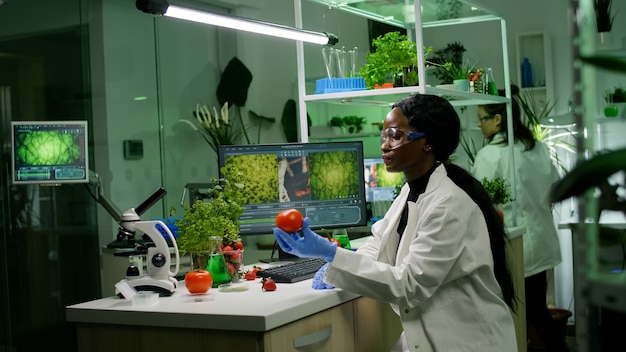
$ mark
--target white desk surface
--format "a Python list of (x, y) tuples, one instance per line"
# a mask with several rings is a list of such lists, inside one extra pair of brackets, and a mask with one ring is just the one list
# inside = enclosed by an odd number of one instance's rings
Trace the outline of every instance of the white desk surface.
[[(176, 291), (169, 297), (159, 297), (157, 303), (149, 306), (133, 306), (131, 302), (117, 296), (108, 297), (66, 307), (66, 318), (68, 322), (85, 323), (118, 324), (149, 326), (265, 332), (357, 298), (360, 296), (337, 288), (330, 290), (315, 290), (311, 288), (311, 279), (291, 284), (277, 284), (277, 290), (269, 292), (262, 291), (260, 279), (253, 281), (246, 281), (249, 290), (240, 292), (224, 292), (212, 287), (206, 295), (193, 295), (188, 292), (183, 281), (179, 281)], [(511, 239), (524, 233), (523, 228), (516, 228), (508, 231)], [(362, 245), (369, 236), (350, 241), (353, 249)], [(263, 267), (269, 264), (255, 264)]]
[(278, 283), (276, 291), (262, 291), (260, 279), (254, 281), (246, 281), (249, 285), (249, 290), (241, 292), (222, 292), (215, 288), (211, 288), (206, 295), (191, 295), (187, 290), (183, 281), (180, 281), (176, 290), (171, 297), (159, 297), (158, 302), (150, 306), (133, 306), (131, 302), (115, 296), (95, 300), (66, 307), (66, 321), (81, 323), (96, 323), (170, 327), (264, 332), (352, 300), (360, 296), (337, 288), (330, 290), (314, 290), (311, 286), (311, 279), (291, 284)]

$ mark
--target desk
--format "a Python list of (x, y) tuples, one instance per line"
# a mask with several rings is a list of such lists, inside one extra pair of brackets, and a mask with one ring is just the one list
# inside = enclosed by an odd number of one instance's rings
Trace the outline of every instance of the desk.
[(249, 290), (244, 292), (222, 292), (212, 288), (207, 295), (190, 295), (182, 283), (171, 297), (159, 297), (159, 302), (153, 306), (135, 307), (129, 302), (116, 296), (70, 306), (66, 308), (67, 320), (77, 324), (78, 351), (107, 352), (177, 350), (184, 344), (186, 350), (223, 349), (233, 351), (289, 351), (300, 345), (299, 351), (382, 351), (390, 348), (400, 334), (401, 327), (398, 319), (387, 304), (376, 302), (339, 289), (327, 290), (311, 290), (311, 281), (307, 280), (293, 284), (278, 284), (278, 290), (271, 292), (262, 292), (259, 280), (250, 283)]
[[(340, 289), (326, 290), (311, 290), (311, 280), (290, 284), (278, 284), (278, 290), (271, 292), (262, 292), (260, 281), (249, 282), (249, 290), (242, 292), (222, 292), (213, 288), (205, 295), (190, 295), (182, 282), (172, 296), (159, 298), (158, 304), (150, 306), (133, 306), (130, 302), (115, 296), (69, 306), (65, 309), (67, 320), (76, 324), (77, 331), (78, 351), (109, 352), (136, 352), (180, 349), (182, 340), (187, 350), (206, 350), (209, 345), (212, 350), (251, 351), (265, 352), (276, 351), (290, 351), (299, 346), (298, 351), (341, 351), (376, 352), (389, 350), (402, 330), (399, 319), (387, 304), (368, 299)], [(523, 296), (523, 255), (510, 256), (516, 288)], [(522, 304), (514, 318), (519, 336), (525, 349), (525, 311)], [(511, 251), (521, 253), (521, 231), (511, 234)], [(522, 287), (518, 286), (520, 274)]]

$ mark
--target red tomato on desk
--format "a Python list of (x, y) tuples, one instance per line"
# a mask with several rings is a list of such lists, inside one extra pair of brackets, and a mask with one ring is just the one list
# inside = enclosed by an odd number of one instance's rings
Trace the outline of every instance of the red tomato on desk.
[(186, 274), (184, 279), (185, 285), (189, 292), (193, 294), (202, 294), (207, 292), (211, 287), (213, 283), (213, 279), (211, 274), (205, 270), (199, 269), (190, 271)]
[(303, 216), (298, 210), (294, 209), (288, 209), (280, 212), (276, 217), (276, 226), (281, 229), (288, 233), (294, 233), (302, 228), (303, 220)]

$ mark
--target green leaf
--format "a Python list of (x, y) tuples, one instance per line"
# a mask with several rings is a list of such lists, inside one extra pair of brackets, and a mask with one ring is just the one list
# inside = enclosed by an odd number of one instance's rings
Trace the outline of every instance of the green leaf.
[(551, 198), (552, 202), (557, 202), (575, 196), (579, 195), (593, 187), (598, 186), (610, 176), (615, 173), (622, 170), (626, 170), (626, 149), (623, 149), (598, 155), (577, 165), (554, 186), (551, 192)]
[(621, 73), (626, 72), (626, 60), (622, 58), (604, 55), (592, 55), (590, 56), (581, 56), (580, 59), (583, 62), (595, 66), (599, 69)]

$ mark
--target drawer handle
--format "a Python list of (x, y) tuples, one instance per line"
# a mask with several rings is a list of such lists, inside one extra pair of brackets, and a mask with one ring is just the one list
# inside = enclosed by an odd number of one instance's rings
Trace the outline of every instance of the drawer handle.
[(314, 333), (302, 336), (294, 337), (294, 348), (298, 348), (314, 344), (320, 342), (329, 338), (332, 332), (332, 324), (326, 328), (322, 330), (318, 331)]

